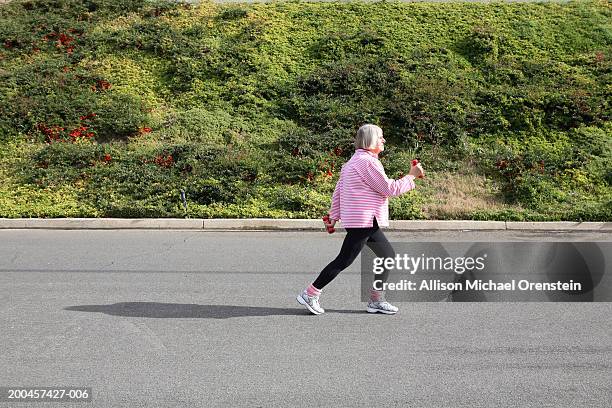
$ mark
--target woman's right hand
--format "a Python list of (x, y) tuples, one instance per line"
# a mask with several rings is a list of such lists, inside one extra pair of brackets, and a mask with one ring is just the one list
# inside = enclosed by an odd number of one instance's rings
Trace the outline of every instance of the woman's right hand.
[(330, 218), (329, 218), (327, 222), (324, 222), (327, 228), (328, 227), (335, 227), (337, 220)]
[(422, 167), (422, 165), (420, 162), (415, 165), (412, 166), (408, 174), (413, 176), (416, 178), (423, 178), (424, 176), (424, 171)]

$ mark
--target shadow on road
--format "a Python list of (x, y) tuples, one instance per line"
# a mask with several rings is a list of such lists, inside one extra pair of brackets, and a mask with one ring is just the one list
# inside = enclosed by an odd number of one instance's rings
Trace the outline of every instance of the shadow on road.
[[(203, 318), (222, 319), (236, 317), (271, 316), (288, 315), (311, 315), (307, 310), (299, 308), (280, 308), (264, 307), (221, 305), (180, 304), (168, 303), (144, 302), (123, 302), (109, 305), (80, 305), (67, 307), (63, 310), (89, 312), (96, 312), (116, 316), (136, 317), (159, 318)], [(356, 313), (363, 314), (366, 310), (334, 310), (326, 309), (326, 313)]]

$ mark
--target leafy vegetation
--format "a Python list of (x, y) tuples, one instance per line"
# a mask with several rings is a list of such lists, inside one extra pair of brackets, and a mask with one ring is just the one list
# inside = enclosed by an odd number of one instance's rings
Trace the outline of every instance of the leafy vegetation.
[[(492, 4), (464, 3), (310, 3), (290, 2), (220, 5), (206, 1), (196, 4), (158, 0), (130, 0), (119, 3), (109, 0), (15, 0), (0, 6), (0, 217), (318, 217), (327, 211), (341, 165), (352, 155), (352, 137), (361, 123), (376, 123), (384, 129), (388, 145), (382, 160), (389, 176), (397, 177), (408, 171), (412, 157), (421, 158), (429, 178), (419, 182), (419, 189), (390, 201), (391, 216), (398, 219), (612, 220), (612, 132), (610, 98), (612, 86), (612, 10), (606, 1), (592, 0), (566, 3)], [(186, 192), (187, 210), (183, 207), (180, 191)]]

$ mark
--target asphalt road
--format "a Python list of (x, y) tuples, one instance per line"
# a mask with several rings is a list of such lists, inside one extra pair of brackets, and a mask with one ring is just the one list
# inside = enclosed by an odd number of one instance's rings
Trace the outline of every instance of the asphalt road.
[[(612, 303), (400, 303), (400, 313), (394, 316), (368, 315), (359, 299), (359, 266), (357, 261), (326, 288), (321, 302), (328, 312), (320, 316), (309, 316), (294, 297), (337, 254), (343, 234), (331, 236), (317, 232), (95, 231), (4, 230), (0, 232), (0, 386), (87, 386), (93, 388), (93, 400), (83, 406), (102, 407), (367, 407), (481, 407), (500, 406), (575, 407), (610, 407), (612, 400)], [(388, 233), (391, 241), (612, 241), (611, 233), (533, 233), (503, 231), (495, 232)], [(0, 407), (75, 407), (79, 403), (0, 403)]]

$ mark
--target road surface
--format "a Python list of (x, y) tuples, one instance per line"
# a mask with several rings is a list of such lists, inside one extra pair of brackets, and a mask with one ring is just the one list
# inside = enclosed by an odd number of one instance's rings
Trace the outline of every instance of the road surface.
[[(294, 297), (337, 252), (343, 235), (318, 232), (93, 231), (4, 230), (0, 232), (0, 368), (0, 386), (88, 386), (94, 391), (90, 407), (490, 407), (609, 407), (612, 400), (612, 303), (399, 303), (400, 312), (395, 316), (368, 315), (359, 299), (359, 262), (344, 272), (323, 291), (322, 304), (328, 312), (320, 316), (308, 315)], [(611, 241), (611, 233), (451, 232), (389, 233), (391, 241)], [(0, 407), (74, 407), (82, 404), (0, 402)]]

